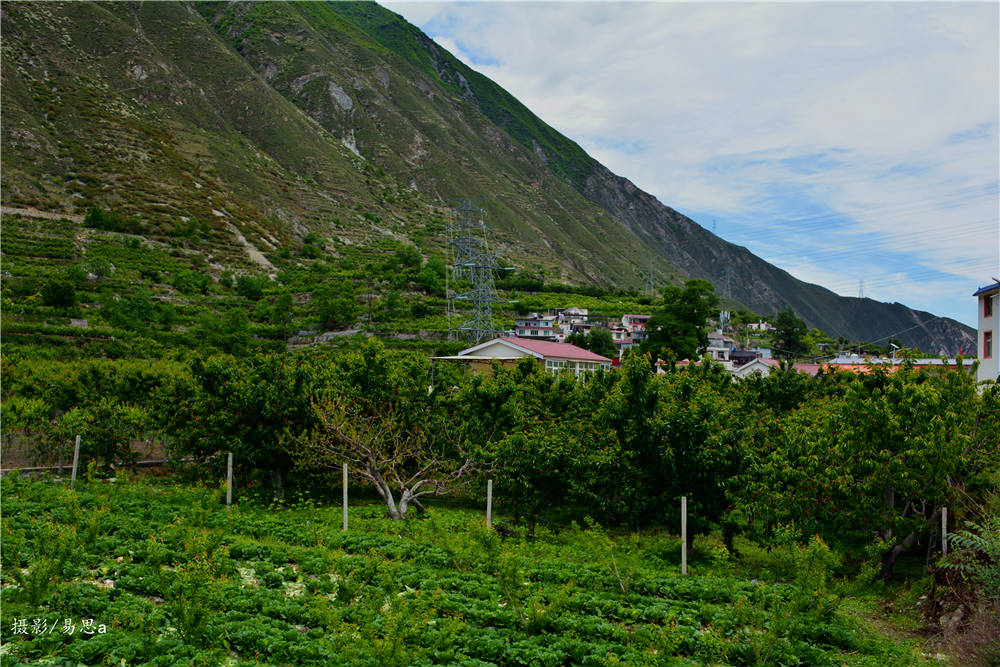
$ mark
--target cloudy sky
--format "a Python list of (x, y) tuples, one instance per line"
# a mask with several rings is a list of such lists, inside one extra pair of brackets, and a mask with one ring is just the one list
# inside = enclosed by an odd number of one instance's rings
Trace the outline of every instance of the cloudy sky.
[(976, 326), (973, 291), (1000, 276), (1000, 147), (998, 143), (1000, 23), (997, 2), (966, 3), (854, 2), (785, 3), (547, 2), (403, 2), (384, 2), (475, 69), (504, 87), (550, 125), (574, 140), (600, 162), (725, 239), (743, 246), (803, 280), (821, 284), (840, 294), (900, 302)]

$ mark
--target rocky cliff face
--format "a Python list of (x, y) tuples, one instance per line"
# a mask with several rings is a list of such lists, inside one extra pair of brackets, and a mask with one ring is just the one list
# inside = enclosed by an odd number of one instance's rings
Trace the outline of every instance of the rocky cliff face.
[(651, 256), (657, 273), (675, 283), (697, 276), (728, 287), (732, 300), (765, 315), (791, 306), (809, 325), (859, 341), (894, 335), (927, 351), (957, 351), (971, 340), (967, 327), (901, 306), (840, 297), (819, 286), (806, 284), (709, 232), (590, 158), (577, 144), (545, 124), (508, 93), (465, 65), (395, 14), (369, 3), (73, 3), (4, 3), (3, 8), (3, 205), (79, 214), (94, 204), (143, 219), (147, 233), (167, 238), (175, 227), (196, 219), (203, 227), (199, 250), (220, 266), (243, 254), (241, 237), (266, 256), (313, 230), (344, 243), (375, 244), (386, 238), (407, 240), (430, 252), (445, 247), (445, 210), (460, 198), (476, 198), (512, 265), (564, 281), (636, 287)]

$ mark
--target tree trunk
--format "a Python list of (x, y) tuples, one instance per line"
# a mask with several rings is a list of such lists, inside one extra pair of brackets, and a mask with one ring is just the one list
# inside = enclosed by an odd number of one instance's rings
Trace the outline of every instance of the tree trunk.
[(273, 469), (274, 493), (274, 498), (278, 500), (283, 500), (285, 495), (285, 471), (279, 468)]
[(906, 538), (883, 554), (881, 561), (882, 565), (880, 571), (879, 578), (888, 583), (892, 581), (894, 574), (893, 569), (896, 562), (912, 545), (916, 539), (917, 533), (912, 531)]
[(381, 480), (377, 487), (380, 494), (386, 502), (388, 511), (391, 518), (396, 521), (402, 520), (405, 515), (405, 501), (401, 503), (399, 508), (397, 506), (390, 487), (384, 480)]
[[(882, 566), (880, 571), (879, 578), (888, 583), (892, 581), (894, 574), (893, 570), (898, 559), (910, 549), (918, 537), (918, 533), (915, 530), (905, 537), (902, 541), (891, 548), (881, 558)], [(926, 521), (931, 526), (941, 521), (941, 510), (939, 507)]]
[(401, 494), (400, 502), (398, 508), (398, 520), (402, 520), (404, 519), (411, 501), (415, 500), (408, 489), (404, 489)]
[(730, 522), (724, 521), (722, 524), (722, 535), (724, 544), (729, 552), (734, 556), (738, 555), (734, 545), (734, 539), (737, 533), (737, 527)]

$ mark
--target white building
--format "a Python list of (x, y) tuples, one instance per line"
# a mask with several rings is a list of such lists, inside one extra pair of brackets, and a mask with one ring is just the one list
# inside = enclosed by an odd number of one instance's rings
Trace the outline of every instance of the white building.
[(562, 332), (556, 328), (556, 317), (552, 316), (541, 316), (536, 313), (531, 313), (528, 317), (515, 319), (515, 332), (518, 337), (551, 340), (557, 338), (557, 334)]
[(977, 355), (979, 362), (977, 377), (978, 381), (992, 380), (997, 381), (1000, 374), (998, 367), (998, 360), (1000, 356), (1000, 330), (998, 326), (1000, 320), (998, 298), (1000, 291), (1000, 281), (974, 292), (973, 296), (977, 297), (978, 322), (977, 343)]
[(705, 351), (713, 359), (721, 362), (725, 362), (730, 360), (731, 351), (736, 347), (735, 341), (731, 338), (727, 337), (720, 333), (708, 333), (709, 344)]

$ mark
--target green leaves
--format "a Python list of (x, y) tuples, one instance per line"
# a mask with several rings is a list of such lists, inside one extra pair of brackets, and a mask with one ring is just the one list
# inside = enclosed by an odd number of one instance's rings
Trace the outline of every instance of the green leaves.
[[(480, 510), (438, 509), (428, 520), (402, 525), (384, 519), (384, 509), (363, 502), (352, 507), (355, 528), (341, 532), (338, 512), (310, 505), (292, 509), (248, 504), (227, 510), (219, 505), (216, 490), (169, 483), (90, 484), (78, 491), (72, 513), (59, 511), (67, 505), (66, 491), (50, 482), (22, 479), (6, 490), (2, 539), (24, 553), (25, 562), (15, 562), (5, 547), (3, 628), (22, 618), (75, 619), (78, 634), (12, 635), (4, 646), (10, 660), (33, 664), (68, 657), (84, 664), (118, 663), (121, 659), (153, 665), (219, 664), (230, 658), (242, 664), (320, 666), (362, 664), (506, 664), (655, 665), (708, 659), (729, 664), (919, 664), (911, 653), (873, 635), (841, 611), (826, 585), (836, 556), (816, 537), (805, 546), (786, 542), (791, 584), (753, 582), (716, 574), (700, 548), (696, 555), (700, 576), (677, 575), (676, 538), (662, 533), (617, 533), (592, 524), (557, 533), (540, 530), (533, 542), (501, 537), (485, 528)], [(80, 618), (95, 618), (115, 641), (79, 637)], [(103, 509), (102, 535), (93, 543), (81, 538), (89, 516)], [(52, 516), (35, 522), (29, 517), (40, 510)], [(324, 545), (316, 545), (315, 530), (324, 536)]]
[(774, 342), (778, 353), (782, 356), (789, 359), (809, 352), (809, 345), (806, 336), (809, 331), (804, 321), (795, 315), (794, 311), (788, 309), (778, 313), (775, 318)]
[(61, 459), (67, 461), (71, 459), (73, 448), (72, 442), (78, 434), (81, 438), (81, 471), (88, 460), (95, 460), (106, 469), (113, 464), (132, 464), (136, 458), (131, 448), (131, 439), (140, 437), (150, 423), (149, 416), (143, 409), (124, 403), (113, 397), (102, 397), (96, 403), (86, 407), (73, 408), (55, 419), (45, 429), (46, 439), (38, 443), (39, 453), (49, 460)]
[[(977, 425), (991, 422), (988, 396), (976, 394), (974, 380), (963, 371), (951, 370), (930, 374), (901, 369), (891, 375), (875, 369), (867, 376), (823, 379), (834, 384), (837, 394), (815, 395), (801, 402), (778, 402), (781, 417), (757, 410), (746, 415), (758, 422), (758, 451), (732, 488), (731, 501), (764, 532), (777, 523), (794, 523), (806, 534), (818, 534), (831, 543), (859, 552), (876, 538), (887, 554), (897, 546), (908, 547), (908, 536), (934, 528), (927, 523), (943, 505), (955, 514), (986, 489), (975, 472), (991, 465), (1000, 443), (981, 438), (982, 431)], [(760, 383), (786, 383), (790, 379), (781, 374)], [(753, 397), (768, 395), (760, 386), (749, 386)], [(890, 562), (883, 576), (892, 571)]]
[(701, 279), (691, 279), (686, 282), (684, 287), (668, 286), (664, 288), (662, 306), (656, 310), (646, 325), (646, 340), (639, 346), (642, 352), (649, 355), (654, 363), (657, 359), (672, 360), (695, 359), (699, 348), (707, 347), (708, 339), (704, 323), (713, 313), (718, 303), (713, 284)]

